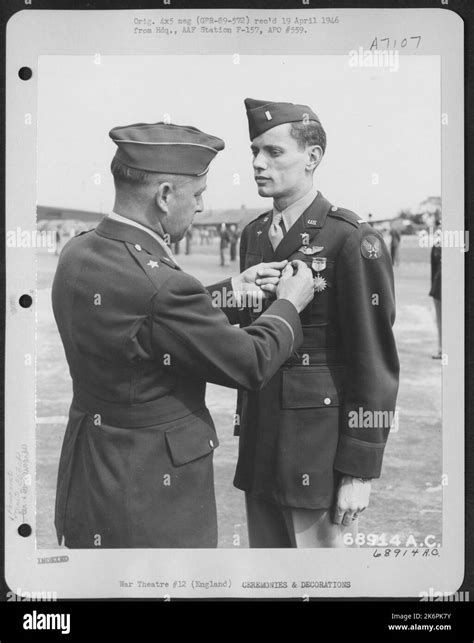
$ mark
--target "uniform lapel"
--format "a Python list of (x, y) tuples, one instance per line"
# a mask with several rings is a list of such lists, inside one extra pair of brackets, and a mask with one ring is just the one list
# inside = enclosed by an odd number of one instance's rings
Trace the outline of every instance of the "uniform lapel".
[(270, 211), (260, 218), (256, 227), (257, 243), (264, 262), (271, 262), (274, 251), (269, 238), (269, 231), (272, 221), (272, 212)]
[(318, 194), (311, 204), (293, 225), (286, 234), (274, 252), (271, 261), (281, 261), (289, 257), (304, 245), (308, 245), (319, 233), (325, 222), (327, 214), (331, 206), (330, 202), (326, 200), (319, 191)]

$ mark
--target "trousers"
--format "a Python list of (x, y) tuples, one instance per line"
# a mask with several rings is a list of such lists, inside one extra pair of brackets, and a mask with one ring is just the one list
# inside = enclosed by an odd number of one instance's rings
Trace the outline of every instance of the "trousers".
[(352, 534), (351, 542), (354, 542), (358, 529), (358, 518), (348, 526), (339, 525), (332, 522), (330, 509), (305, 509), (282, 506), (246, 494), (246, 506), (250, 548), (322, 548), (345, 547), (344, 535), (348, 533)]

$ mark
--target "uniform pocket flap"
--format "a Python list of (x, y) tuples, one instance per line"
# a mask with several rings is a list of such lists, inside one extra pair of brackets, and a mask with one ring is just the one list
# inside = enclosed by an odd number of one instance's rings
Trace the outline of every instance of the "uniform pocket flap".
[(186, 424), (181, 424), (165, 431), (165, 435), (172, 461), (175, 466), (180, 466), (197, 459), (210, 454), (219, 444), (215, 429), (210, 425), (201, 419), (196, 417), (188, 416), (185, 420)]
[(282, 408), (287, 409), (328, 407), (339, 406), (340, 402), (343, 380), (343, 369), (332, 370), (326, 366), (320, 367), (309, 366), (305, 367), (298, 366), (282, 371)]

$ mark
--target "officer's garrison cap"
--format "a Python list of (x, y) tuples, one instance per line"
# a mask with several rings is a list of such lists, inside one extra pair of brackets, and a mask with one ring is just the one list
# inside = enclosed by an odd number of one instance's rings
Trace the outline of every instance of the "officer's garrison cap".
[(154, 124), (140, 123), (115, 127), (108, 134), (118, 147), (116, 158), (122, 163), (131, 168), (148, 172), (196, 176), (200, 176), (206, 173), (213, 158), (225, 145), (222, 139), (205, 133), (194, 127), (159, 122)]
[(313, 121), (320, 123), (319, 118), (309, 106), (282, 102), (273, 102), (246, 98), (244, 101), (247, 113), (249, 128), (250, 139), (252, 140), (266, 131), (281, 124), (288, 123)]

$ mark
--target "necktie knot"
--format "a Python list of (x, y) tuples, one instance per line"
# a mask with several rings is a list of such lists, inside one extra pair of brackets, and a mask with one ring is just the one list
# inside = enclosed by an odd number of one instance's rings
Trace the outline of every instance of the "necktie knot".
[(274, 211), (272, 219), (272, 223), (269, 229), (268, 235), (274, 251), (283, 238), (284, 234), (282, 227), (282, 212)]
[(276, 211), (273, 213), (272, 224), (275, 225), (279, 226), (281, 224), (282, 218), (282, 212)]

